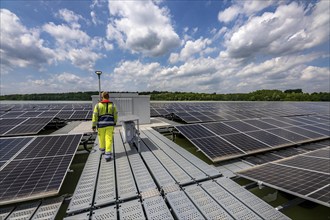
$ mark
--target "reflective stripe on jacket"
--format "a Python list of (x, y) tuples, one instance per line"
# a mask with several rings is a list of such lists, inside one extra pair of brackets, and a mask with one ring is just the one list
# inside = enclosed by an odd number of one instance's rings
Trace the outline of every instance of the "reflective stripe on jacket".
[[(92, 127), (103, 127), (112, 126), (116, 124), (117, 122), (117, 109), (115, 105), (113, 103), (106, 100), (105, 100), (95, 105), (93, 115), (92, 121), (93, 123)], [(107, 109), (108, 106), (108, 111), (106, 111)]]

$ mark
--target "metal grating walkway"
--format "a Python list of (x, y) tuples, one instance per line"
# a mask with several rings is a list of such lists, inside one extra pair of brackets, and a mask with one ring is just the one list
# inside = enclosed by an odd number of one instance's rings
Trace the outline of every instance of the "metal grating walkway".
[(8, 219), (9, 220), (14, 220), (18, 219), (22, 220), (26, 219), (27, 220), (29, 219), (34, 220), (54, 220), (62, 204), (64, 198), (62, 197), (55, 197), (57, 198), (52, 198), (43, 200), (28, 202), (18, 205), (17, 207), (13, 206), (0, 208), (0, 220)]
[(141, 131), (141, 152), (137, 153), (136, 147), (122, 142), (120, 131), (116, 127), (114, 135), (114, 160), (106, 163), (98, 148), (97, 141), (92, 152), (90, 154), (67, 211), (67, 219), (152, 219), (156, 220), (179, 219), (290, 219), (230, 179), (221, 176), (218, 170), (195, 157), (155, 131), (146, 128)]

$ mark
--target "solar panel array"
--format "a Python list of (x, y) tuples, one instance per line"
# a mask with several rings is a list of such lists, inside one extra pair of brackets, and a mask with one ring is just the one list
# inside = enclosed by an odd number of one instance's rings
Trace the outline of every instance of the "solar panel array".
[(29, 118), (0, 118), (0, 136), (20, 136), (25, 135), (36, 134), (40, 132), (47, 124), (51, 122), (53, 118), (47, 117), (42, 118), (40, 117), (31, 117)]
[(151, 103), (150, 111), (151, 117), (164, 116), (181, 120), (186, 123), (194, 123), (218, 121), (231, 120), (266, 117), (289, 116), (303, 115), (322, 114), (329, 114), (330, 109), (327, 103), (306, 102), (302, 103), (290, 102), (292, 103), (274, 102), (190, 102), (184, 103)]
[(18, 118), (39, 117), (55, 117), (60, 119), (69, 120), (91, 120), (92, 116), (92, 104), (79, 104), (22, 104), (10, 105), (0, 104), (0, 118)]
[(257, 154), (251, 155), (241, 158), (245, 163), (245, 161), (251, 164), (258, 165), (270, 162), (288, 157), (289, 157), (305, 153), (329, 146), (330, 146), (330, 139), (326, 139), (328, 140), (325, 140), (299, 145), (293, 147), (283, 148)]
[(280, 160), (262, 165), (243, 171), (239, 172), (239, 175), (245, 178), (267, 185), (276, 189), (281, 190), (305, 199), (330, 207), (330, 147), (328, 147), (289, 158)]
[(59, 136), (44, 136), (30, 137), (8, 138), (0, 138), (0, 151), (1, 155), (0, 180), (0, 205), (55, 195), (58, 193), (70, 164), (82, 137), (82, 135), (63, 135)]
[(18, 136), (36, 134), (40, 132), (47, 124), (55, 118), (66, 120), (91, 120), (93, 111), (91, 104), (20, 104), (12, 105), (0, 104), (0, 136), (4, 137), (11, 136)]
[(182, 133), (185, 137), (204, 153), (209, 159), (215, 162), (238, 157), (254, 153), (266, 151), (297, 144), (318, 140), (325, 139), (330, 137), (330, 118), (327, 116), (300, 116), (287, 118), (280, 117), (229, 121), (188, 125), (183, 125), (175, 126), (178, 131)]

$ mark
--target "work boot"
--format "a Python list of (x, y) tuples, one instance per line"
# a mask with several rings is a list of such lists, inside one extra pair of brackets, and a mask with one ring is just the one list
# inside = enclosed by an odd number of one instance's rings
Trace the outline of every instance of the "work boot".
[(111, 152), (109, 153), (105, 153), (105, 157), (104, 155), (106, 161), (108, 162), (111, 161), (112, 157), (112, 153)]

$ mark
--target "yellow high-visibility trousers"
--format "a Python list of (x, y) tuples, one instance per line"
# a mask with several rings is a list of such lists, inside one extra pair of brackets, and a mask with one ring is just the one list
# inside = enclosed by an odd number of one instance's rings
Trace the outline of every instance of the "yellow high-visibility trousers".
[(107, 126), (109, 127), (99, 128), (98, 129), (99, 147), (101, 149), (105, 149), (105, 153), (112, 153), (112, 144), (113, 140), (114, 126)]

